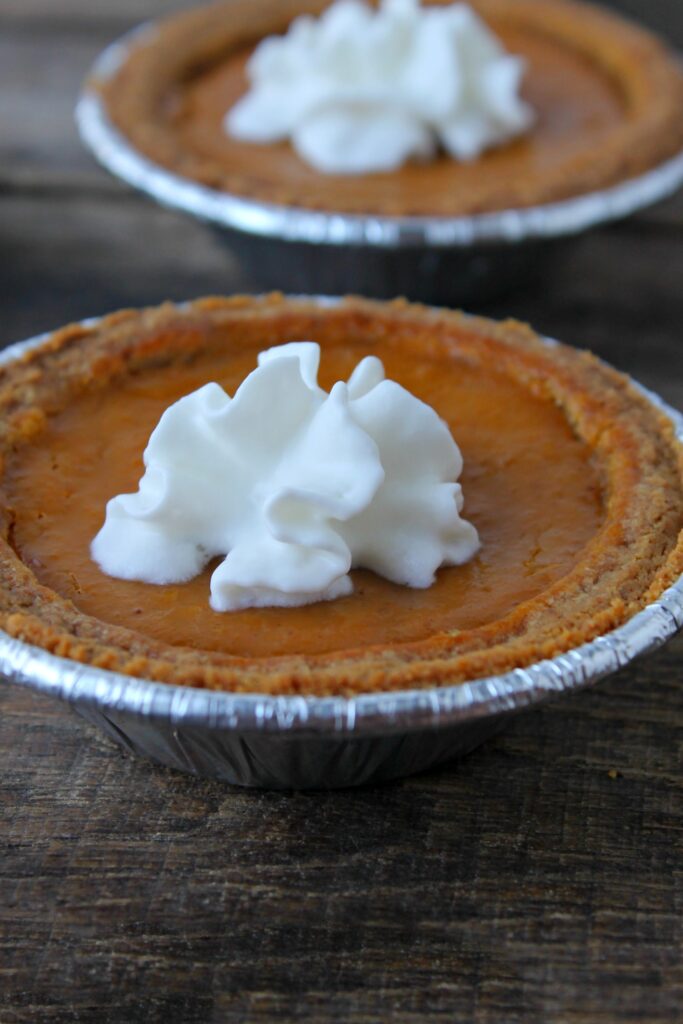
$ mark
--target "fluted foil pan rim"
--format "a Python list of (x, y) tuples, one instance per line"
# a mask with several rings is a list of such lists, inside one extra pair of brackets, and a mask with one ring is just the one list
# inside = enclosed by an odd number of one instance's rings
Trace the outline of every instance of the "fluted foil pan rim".
[(463, 248), (491, 244), (513, 244), (577, 234), (604, 223), (630, 215), (672, 195), (683, 185), (683, 150), (645, 173), (610, 187), (552, 203), (525, 208), (452, 217), (362, 215), (313, 210), (258, 201), (211, 188), (171, 172), (140, 153), (112, 124), (97, 85), (112, 78), (135, 45), (152, 37), (157, 27), (150, 21), (132, 30), (110, 45), (96, 58), (76, 105), (75, 118), (82, 141), (102, 166), (131, 186), (148, 194), (163, 206), (179, 209), (200, 219), (249, 234), (292, 242), (337, 246), (358, 246), (372, 249), (427, 248)]
[[(175, 727), (193, 726), (212, 731), (306, 736), (368, 737), (441, 728), (519, 711), (561, 694), (584, 688), (627, 665), (636, 657), (662, 645), (683, 627), (683, 575), (657, 599), (615, 630), (553, 658), (502, 674), (448, 686), (337, 697), (278, 696), (220, 692), (149, 681), (61, 658), (0, 631), (0, 674), (13, 682), (59, 698), (75, 706), (128, 715), (148, 722), (163, 721)], [(678, 441), (683, 445), (683, 416), (656, 394), (633, 381), (634, 385), (673, 422)], [(9, 346), (0, 352), (0, 365), (10, 362), (51, 337), (49, 332)], [(339, 300), (323, 297), (311, 297), (322, 305), (336, 304)], [(81, 322), (86, 328), (98, 324), (99, 317)]]

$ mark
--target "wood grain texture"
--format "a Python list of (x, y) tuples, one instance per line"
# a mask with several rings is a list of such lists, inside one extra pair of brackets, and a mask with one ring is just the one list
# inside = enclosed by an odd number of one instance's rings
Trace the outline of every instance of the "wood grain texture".
[[(670, 1024), (683, 1020), (683, 640), (679, 639), (595, 689), (518, 718), (496, 739), (456, 765), (382, 788), (319, 794), (250, 793), (178, 775), (124, 755), (64, 707), (0, 683), (0, 1024), (217, 1024), (246, 1021), (453, 1022), (472, 1024)], [(0, 0), (0, 344), (116, 307), (251, 287), (235, 254), (205, 227), (157, 207), (114, 182), (80, 149), (70, 114), (80, 81), (99, 48), (135, 22), (181, 5), (161, 0)], [(683, 407), (683, 259), (683, 197), (575, 242), (551, 273), (482, 311), (528, 319), (546, 333), (592, 348)], [(679, 0), (621, 0), (618, 4), (683, 45), (683, 12)]]
[(26, 692), (1, 691), (0, 737), (13, 766), (0, 785), (1, 826), (7, 845), (2, 864), (1, 1021), (79, 1020), (112, 1022), (286, 1020), (402, 1021), (561, 1022), (675, 1021), (683, 998), (681, 887), (683, 823), (680, 764), (683, 728), (678, 677), (683, 643), (679, 641), (599, 688), (517, 719), (505, 733), (457, 765), (383, 788), (324, 794), (249, 793), (183, 777), (124, 756), (64, 710)]

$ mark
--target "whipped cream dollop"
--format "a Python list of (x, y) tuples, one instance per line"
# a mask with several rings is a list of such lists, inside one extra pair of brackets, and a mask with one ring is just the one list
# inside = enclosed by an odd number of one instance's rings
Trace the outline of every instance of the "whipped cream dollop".
[(168, 407), (153, 432), (144, 454), (145, 471), (136, 494), (121, 494), (108, 502), (105, 523), (91, 544), (91, 556), (109, 576), (158, 584), (181, 583), (195, 576), (216, 556), (226, 556), (211, 575), (210, 604), (217, 612), (266, 605), (298, 605), (347, 595), (353, 590), (350, 568), (366, 567), (394, 582), (417, 588), (429, 587), (439, 566), (463, 564), (479, 549), (477, 530), (460, 516), (464, 498), (457, 480), (462, 468), (461, 454), (447, 427), (434, 410), (384, 375), (382, 361), (369, 355), (358, 364), (347, 383), (337, 382), (329, 393), (317, 386), (320, 346), (310, 342), (294, 342), (260, 353), (257, 366), (231, 398), (217, 383), (209, 383)]
[(356, 174), (394, 170), (411, 158), (430, 159), (440, 146), (453, 157), (466, 162), (526, 131), (533, 122), (533, 112), (518, 94), (525, 61), (508, 54), (480, 17), (466, 4), (421, 8), (418, 0), (382, 0), (378, 11), (357, 0), (337, 0), (318, 20), (306, 15), (295, 19), (284, 37), (268, 37), (259, 44), (247, 64), (251, 89), (227, 113), (224, 124), (227, 133), (243, 141), (270, 143), (290, 139), (299, 156), (323, 173)]

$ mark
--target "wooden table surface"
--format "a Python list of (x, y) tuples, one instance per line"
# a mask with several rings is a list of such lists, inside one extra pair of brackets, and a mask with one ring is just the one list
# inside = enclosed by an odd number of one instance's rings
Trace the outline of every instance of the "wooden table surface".
[[(121, 753), (63, 707), (6, 684), (0, 687), (0, 1024), (269, 1021), (430, 1022), (603, 1024), (683, 1021), (683, 704), (680, 681), (683, 641), (678, 640), (593, 690), (528, 714), (459, 764), (382, 788), (332, 793), (288, 794), (244, 791), (172, 773)], [(101, 46), (137, 21), (181, 5), (158, 0), (0, 0), (0, 344), (104, 310), (254, 286), (207, 229), (126, 190), (96, 167), (78, 143), (70, 116), (79, 81)], [(481, 310), (496, 315), (512, 313), (569, 342), (592, 348), (683, 407), (683, 198), (583, 238), (550, 277)], [(614, 0), (683, 46), (683, 11), (680, 0)]]

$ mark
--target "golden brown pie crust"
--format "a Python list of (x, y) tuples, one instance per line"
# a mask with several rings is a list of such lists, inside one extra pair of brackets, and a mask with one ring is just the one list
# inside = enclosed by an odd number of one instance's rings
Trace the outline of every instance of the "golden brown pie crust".
[[(519, 667), (559, 654), (617, 626), (662, 593), (683, 571), (683, 454), (670, 422), (622, 376), (587, 353), (543, 343), (529, 328), (514, 322), (501, 323), (407, 304), (348, 299), (333, 307), (272, 296), (265, 298), (205, 299), (180, 308), (169, 304), (156, 309), (115, 313), (91, 327), (70, 326), (54, 334), (42, 346), (0, 370), (0, 450), (3, 472), (0, 494), (0, 626), (13, 636), (81, 662), (159, 681), (244, 692), (343, 694), (455, 683)], [(321, 654), (292, 654), (276, 657), (238, 657), (214, 651), (173, 646), (82, 613), (71, 600), (40, 583), (33, 568), (18, 557), (13, 535), (19, 510), (13, 507), (11, 472), (40, 443), (49, 422), (84, 395), (106, 392), (132, 375), (148, 374), (175, 361), (191, 360), (211, 345), (236, 346), (258, 338), (263, 347), (286, 340), (314, 338), (331, 347), (350, 336), (365, 342), (369, 351), (384, 339), (405, 338), (428, 358), (449, 358), (506, 375), (529, 393), (560, 408), (576, 436), (588, 447), (601, 488), (602, 522), (567, 575), (500, 618), (477, 628), (441, 633), (414, 642), (370, 645)]]
[(137, 149), (152, 160), (182, 176), (244, 198), (326, 211), (396, 215), (453, 216), (542, 204), (598, 190), (642, 173), (683, 149), (683, 75), (673, 54), (649, 33), (615, 14), (572, 0), (473, 0), (473, 4), (512, 51), (524, 55), (529, 63), (523, 91), (539, 116), (530, 135), (488, 152), (470, 165), (443, 156), (426, 164), (412, 163), (395, 172), (354, 177), (319, 174), (300, 160), (289, 145), (257, 146), (230, 139), (221, 128), (223, 114), (247, 88), (243, 65), (250, 49), (265, 35), (283, 32), (294, 15), (321, 12), (328, 0), (231, 0), (162, 20), (152, 35), (142, 37), (111, 81), (97, 83), (112, 121)]

